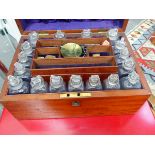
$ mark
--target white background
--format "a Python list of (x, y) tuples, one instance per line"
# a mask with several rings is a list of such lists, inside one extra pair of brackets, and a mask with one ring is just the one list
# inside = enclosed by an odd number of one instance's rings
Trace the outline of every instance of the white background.
[[(155, 136), (95, 136), (51, 136), (0, 136), (0, 155), (55, 155), (59, 154), (63, 155), (67, 154), (68, 155), (109, 155), (107, 154), (120, 155), (149, 155), (154, 154), (155, 146)], [(132, 1), (118, 0), (88, 0), (75, 0), (64, 0), (66, 1), (58, 0), (45, 0), (41, 1), (29, 0), (21, 1), (23, 0), (4, 0), (0, 4), (0, 15), (2, 19), (17, 18), (52, 18), (81, 18), (79, 19), (86, 18), (98, 19), (100, 18), (104, 19), (115, 18), (145, 19), (150, 18), (155, 19), (155, 2), (150, 0), (144, 1), (136, 0)]]

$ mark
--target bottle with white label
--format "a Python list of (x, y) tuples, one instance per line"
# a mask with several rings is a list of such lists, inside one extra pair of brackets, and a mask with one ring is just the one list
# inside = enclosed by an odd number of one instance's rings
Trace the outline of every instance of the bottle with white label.
[(17, 61), (14, 65), (14, 76), (20, 77), (21, 78), (25, 81), (30, 81), (31, 76), (30, 69), (24, 67), (24, 65), (18, 62)]
[(28, 82), (24, 81), (20, 78), (15, 76), (9, 75), (8, 78), (8, 82), (9, 88), (8, 93), (9, 95), (24, 94), (28, 94), (29, 92), (30, 87)]
[(121, 63), (123, 64), (119, 65), (119, 70), (118, 68), (119, 72), (119, 76), (121, 77), (126, 76), (130, 73), (135, 70), (135, 63), (133, 59), (133, 57), (132, 59), (131, 57), (126, 59)]
[(118, 74), (112, 74), (108, 76), (108, 78), (103, 81), (103, 86), (105, 90), (113, 90), (120, 89), (120, 85), (119, 78)]
[(122, 89), (141, 89), (142, 87), (139, 76), (134, 70), (133, 72), (129, 73), (130, 74), (126, 77), (121, 78), (120, 82), (121, 84)]
[(73, 92), (76, 91), (84, 91), (84, 84), (82, 80), (82, 77), (79, 75), (71, 75), (68, 86), (68, 91), (72, 92), (73, 90)]
[(21, 48), (22, 52), (24, 52), (28, 57), (32, 58), (33, 56), (33, 50), (30, 43), (27, 41), (25, 41), (25, 42), (21, 44)]
[(92, 33), (90, 29), (84, 29), (81, 34), (81, 37), (84, 38), (91, 38), (92, 37)]
[(31, 93), (32, 94), (47, 93), (48, 91), (48, 85), (46, 81), (44, 81), (44, 79), (39, 75), (35, 77), (32, 77), (31, 79), (31, 83), (30, 81), (31, 89), (30, 91)]
[(99, 75), (91, 75), (86, 83), (86, 90), (94, 91), (98, 90), (102, 90), (102, 86)]
[(32, 31), (34, 32), (29, 33), (28, 37), (28, 41), (29, 41), (32, 47), (33, 48), (37, 47), (36, 46), (37, 41), (39, 37), (39, 35), (36, 31)]
[(30, 68), (30, 67), (32, 63), (32, 58), (29, 58), (24, 52), (20, 52), (18, 55), (18, 62), (22, 64), (24, 64), (22, 65), (26, 68)]
[(66, 92), (66, 85), (62, 77), (60, 76), (51, 75), (50, 78), (50, 80), (49, 91), (54, 93), (55, 92)]

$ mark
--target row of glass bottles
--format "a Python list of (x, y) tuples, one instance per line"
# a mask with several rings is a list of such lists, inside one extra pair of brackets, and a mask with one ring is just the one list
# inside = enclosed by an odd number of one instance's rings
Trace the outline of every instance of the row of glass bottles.
[(85, 86), (81, 76), (79, 75), (71, 75), (70, 79), (67, 86), (62, 77), (60, 76), (50, 75), (50, 79), (49, 87), (46, 81), (39, 75), (31, 78), (30, 84), (30, 86), (28, 81), (24, 81), (21, 77), (15, 76), (11, 76), (13, 75), (8, 76), (9, 90), (9, 94), (25, 94), (32, 93), (30, 94), (46, 93), (50, 92), (53, 93), (60, 92), (64, 92), (68, 91), (71, 92), (84, 91), (88, 91), (107, 90), (127, 89), (140, 89), (141, 85), (138, 74), (134, 71), (131, 73), (126, 77), (124, 77), (119, 80), (119, 78), (118, 74), (113, 74), (109, 75), (107, 79), (103, 80), (103, 82), (101, 82), (99, 75), (91, 75), (87, 81)]
[(133, 59), (130, 55), (127, 46), (126, 48), (126, 44), (124, 38), (119, 36), (118, 31), (118, 29), (114, 28), (116, 29), (111, 29), (108, 31), (108, 35), (110, 42), (111, 40), (112, 47), (114, 51), (115, 57), (116, 62), (119, 68), (118, 67), (119, 75), (120, 79), (122, 88), (131, 89), (131, 88), (140, 89), (141, 87), (141, 83), (138, 75), (135, 71), (135, 63)]
[[(81, 37), (84, 38), (91, 38), (92, 37), (92, 33), (90, 29), (84, 29), (81, 33)], [(54, 36), (56, 39), (60, 39), (65, 38), (65, 33), (60, 30), (57, 30), (55, 34), (54, 35)]]
[(23, 42), (21, 45), (21, 50), (19, 54), (18, 55), (18, 63), (17, 61), (14, 65), (14, 76), (8, 76), (9, 90), (9, 94), (26, 94), (30, 93), (30, 88), (29, 83), (31, 79), (30, 67), (32, 62), (33, 53), (34, 49), (36, 46), (37, 41), (39, 37), (38, 32), (37, 34), (34, 30), (33, 32), (29, 33), (28, 38), (28, 40)]
[(28, 38), (28, 40), (23, 42), (21, 45), (21, 50), (19, 54), (18, 55), (18, 63), (17, 61), (14, 65), (14, 76), (16, 76), (20, 78), (25, 81), (30, 81), (31, 76), (30, 71), (30, 67), (32, 63), (33, 52), (35, 47), (36, 47), (36, 44), (39, 37), (38, 32), (37, 34), (34, 30), (33, 32), (29, 33)]
[(18, 55), (18, 62), (22, 64), (27, 68), (30, 68), (32, 62), (33, 52), (36, 46), (37, 41), (39, 37), (38, 33), (34, 31), (30, 33), (29, 32), (28, 39), (28, 40), (23, 42), (21, 45), (21, 51)]
[(130, 55), (124, 39), (123, 37), (119, 37), (118, 30), (118, 29), (114, 28), (116, 29), (111, 29), (108, 31), (108, 35), (109, 39), (110, 40), (114, 51), (115, 57), (116, 62), (119, 68), (119, 76), (121, 77), (126, 76), (130, 73), (135, 70), (135, 63), (133, 59)]

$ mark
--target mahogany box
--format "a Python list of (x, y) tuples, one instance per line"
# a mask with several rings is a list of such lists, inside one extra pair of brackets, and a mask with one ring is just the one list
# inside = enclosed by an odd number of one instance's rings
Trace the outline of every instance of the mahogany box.
[[(34, 31), (39, 32), (39, 37), (35, 51), (31, 68), (31, 72), (32, 76), (41, 75), (49, 83), (50, 75), (61, 75), (67, 83), (72, 74), (80, 74), (85, 82), (91, 74), (98, 74), (102, 80), (106, 79), (111, 73), (118, 73), (118, 67), (116, 64), (114, 55), (111, 44), (107, 45), (103, 44), (106, 40), (110, 42), (107, 36), (107, 30), (115, 27), (119, 29), (119, 35), (124, 37), (127, 44), (127, 47), (134, 59), (133, 51), (124, 32), (127, 24), (128, 20), (117, 19), (113, 20), (112, 19), (108, 20), (79, 20), (53, 20), (24, 19), (20, 20), (16, 20), (17, 24), (22, 35), (16, 50), (9, 69), (8, 75), (13, 75), (14, 71), (14, 64), (18, 59), (18, 55), (21, 45), (28, 37), (29, 32)], [(113, 115), (134, 114), (144, 103), (150, 95), (150, 91), (142, 71), (137, 62), (136, 65), (136, 72), (139, 74), (142, 85), (142, 89), (120, 90), (85, 91), (81, 92), (46, 93), (44, 94), (28, 94), (8, 95), (8, 82), (6, 77), (0, 98), (1, 103), (5, 106), (12, 115), (18, 119), (34, 119), (55, 118), (78, 117)], [(89, 44), (87, 48), (87, 53), (85, 57), (73, 58), (63, 58), (60, 53), (60, 46), (69, 42), (73, 42), (81, 45), (85, 44)], [(90, 38), (81, 38), (81, 33), (83, 29), (91, 29), (94, 35)], [(54, 35), (57, 29), (59, 29), (65, 32), (66, 39), (55, 39)], [(42, 59), (37, 59), (38, 55), (57, 54), (58, 57), (51, 59), (46, 58)], [(92, 57), (91, 52), (97, 53), (105, 50), (105, 53), (99, 57)]]

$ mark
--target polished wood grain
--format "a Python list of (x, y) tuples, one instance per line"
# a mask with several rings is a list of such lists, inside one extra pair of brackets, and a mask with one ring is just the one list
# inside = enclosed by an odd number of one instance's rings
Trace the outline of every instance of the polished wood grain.
[(71, 64), (69, 65), (74, 64), (74, 65), (77, 64), (102, 64), (106, 63), (104, 64), (110, 64), (107, 66), (116, 66), (115, 61), (113, 60), (115, 60), (113, 56), (104, 56), (100, 57), (81, 57), (73, 58), (75, 57), (65, 58), (58, 58), (50, 59), (46, 58), (42, 59), (33, 59), (33, 60), (36, 64), (41, 66), (56, 65), (67, 65)]
[(123, 25), (122, 28), (122, 32), (125, 32), (128, 22), (128, 19), (124, 19)]
[(36, 48), (35, 53), (35, 58), (36, 58), (43, 55), (46, 56), (44, 55), (58, 54), (60, 58), (60, 48), (58, 47), (47, 47), (45, 48)]
[(32, 69), (31, 70), (32, 76), (39, 75), (49, 75), (56, 74), (54, 75), (58, 74), (56, 75), (61, 74), (73, 74), (88, 73), (93, 73), (97, 74), (102, 73), (108, 73), (106, 74), (117, 73), (118, 71), (118, 66), (98, 66), (96, 67), (76, 67), (60, 68), (53, 68), (39, 69), (35, 69), (35, 67)]
[(72, 39), (48, 39), (44, 40), (42, 39), (38, 40), (37, 45), (37, 47), (46, 47), (55, 46), (59, 46), (63, 45), (67, 43), (71, 43), (84, 44), (101, 44), (106, 40), (108, 39), (106, 38), (76, 38)]
[[(144, 102), (147, 98), (147, 96), (141, 96), (139, 99), (139, 96), (113, 97), (112, 99), (110, 96), (106, 98), (103, 97), (99, 98), (88, 98), (68, 99), (50, 100), (50, 101), (46, 99), (42, 100), (38, 99), (27, 101), (29, 100), (23, 100), (22, 103), (18, 101), (16, 102), (3, 102), (3, 105), (18, 119), (35, 119), (52, 118), (56, 118), (77, 117), (88, 117), (93, 116), (114, 115), (118, 115), (129, 114), (129, 115), (134, 113), (142, 106)], [(75, 101), (80, 103), (80, 106), (74, 106), (72, 105)]]
[(153, 36), (151, 36), (150, 40), (153, 45), (155, 45), (155, 35)]
[(2, 61), (0, 61), (0, 70), (6, 75), (8, 72), (8, 70)]

